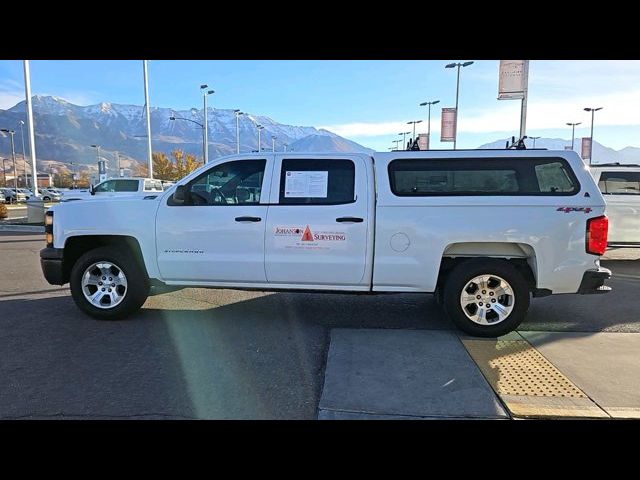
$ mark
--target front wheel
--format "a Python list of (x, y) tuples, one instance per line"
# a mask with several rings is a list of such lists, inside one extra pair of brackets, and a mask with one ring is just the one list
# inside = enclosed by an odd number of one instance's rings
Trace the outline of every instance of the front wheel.
[(46, 196), (44, 198), (43, 196), (43, 201), (48, 202), (50, 202), (51, 198), (50, 200), (50, 197)]
[(471, 259), (456, 266), (448, 277), (445, 284), (443, 301), (445, 312), (458, 328), (471, 335), (483, 337), (496, 337), (515, 330), (523, 320), (529, 307), (530, 299), (530, 291), (526, 280), (520, 272), (507, 261), (496, 259)]
[(102, 320), (111, 320), (122, 319), (139, 309), (144, 303), (149, 293), (149, 282), (146, 274), (135, 259), (127, 252), (114, 247), (100, 247), (86, 253), (78, 259), (72, 269), (70, 279), (71, 294), (77, 306), (86, 313), (95, 318)]

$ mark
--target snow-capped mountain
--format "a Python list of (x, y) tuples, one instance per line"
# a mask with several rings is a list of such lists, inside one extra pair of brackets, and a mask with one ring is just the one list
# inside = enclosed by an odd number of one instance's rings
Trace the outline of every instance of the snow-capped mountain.
[[(90, 145), (98, 143), (104, 156), (108, 161), (117, 150), (122, 158), (143, 161), (146, 157), (146, 122), (143, 106), (118, 104), (105, 102), (94, 105), (82, 106), (75, 105), (59, 97), (34, 95), (33, 100), (37, 155), (42, 159), (95, 166), (96, 152)], [(296, 126), (282, 124), (266, 116), (245, 113), (239, 116), (240, 150), (246, 152), (258, 149), (258, 125), (262, 125), (261, 139), (262, 149), (271, 149), (273, 136), (277, 150), (282, 150), (286, 143), (288, 150), (303, 151), (315, 150), (349, 152), (370, 150), (362, 146), (328, 131), (308, 126)], [(203, 132), (201, 125), (204, 120), (203, 109), (180, 110), (152, 107), (151, 112), (152, 146), (154, 151), (162, 151), (168, 153), (176, 147), (201, 157)], [(236, 115), (233, 110), (208, 107), (209, 158), (234, 153), (236, 148)], [(25, 102), (21, 102), (7, 110), (0, 110), (0, 125), (6, 126), (17, 125), (20, 119), (26, 121)], [(10, 154), (9, 142), (0, 140), (0, 155), (6, 156)], [(16, 148), (18, 155), (21, 149), (20, 137), (16, 135)]]

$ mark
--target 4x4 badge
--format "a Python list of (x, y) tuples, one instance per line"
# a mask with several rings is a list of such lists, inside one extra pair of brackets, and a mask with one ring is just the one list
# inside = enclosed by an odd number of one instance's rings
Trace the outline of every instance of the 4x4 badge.
[(575, 212), (579, 212), (581, 211), (585, 213), (586, 214), (592, 212), (592, 208), (590, 207), (558, 207), (556, 211), (561, 211), (565, 213)]

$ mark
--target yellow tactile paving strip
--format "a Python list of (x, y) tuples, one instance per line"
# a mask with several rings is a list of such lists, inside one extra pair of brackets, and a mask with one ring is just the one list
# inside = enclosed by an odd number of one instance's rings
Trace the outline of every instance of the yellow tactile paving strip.
[(462, 339), (463, 344), (493, 389), (501, 398), (513, 416), (520, 417), (576, 417), (609, 418), (607, 414), (594, 403), (574, 384), (525, 340), (514, 340)]

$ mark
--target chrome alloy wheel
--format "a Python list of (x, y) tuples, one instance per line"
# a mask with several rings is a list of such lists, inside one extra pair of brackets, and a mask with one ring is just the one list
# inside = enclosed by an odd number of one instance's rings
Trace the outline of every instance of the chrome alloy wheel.
[(95, 262), (87, 268), (83, 274), (82, 279), (82, 291), (85, 297), (93, 306), (103, 309), (109, 309), (113, 308), (122, 302), (127, 292), (127, 280), (123, 271), (116, 265), (107, 261)]
[(487, 274), (477, 276), (467, 282), (460, 295), (460, 304), (465, 315), (472, 321), (481, 325), (494, 325), (500, 323), (508, 317), (514, 308), (515, 302), (515, 296), (511, 286), (506, 280), (496, 275)]

